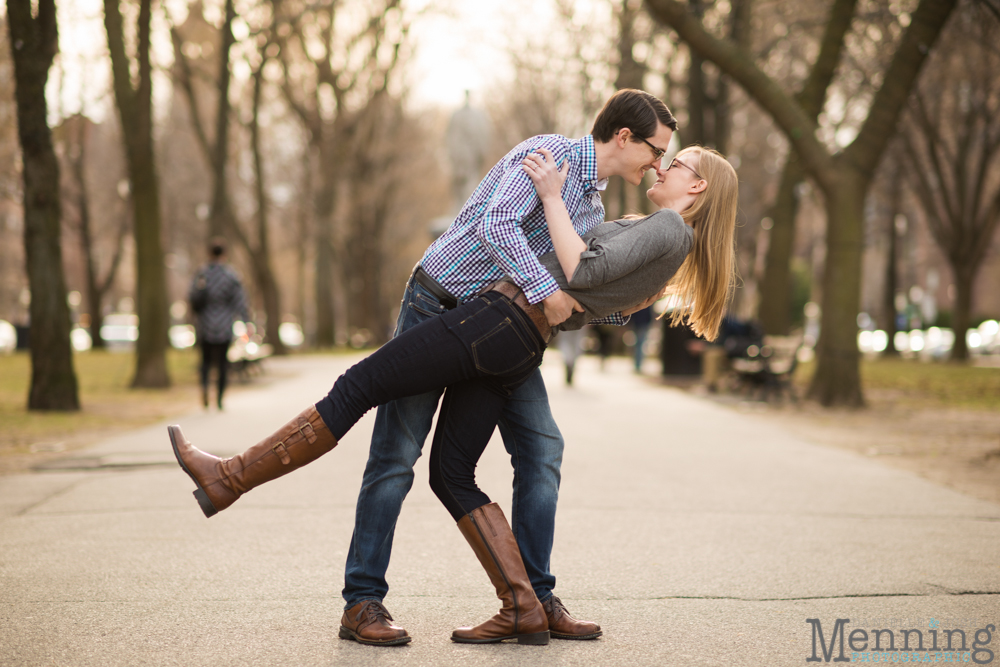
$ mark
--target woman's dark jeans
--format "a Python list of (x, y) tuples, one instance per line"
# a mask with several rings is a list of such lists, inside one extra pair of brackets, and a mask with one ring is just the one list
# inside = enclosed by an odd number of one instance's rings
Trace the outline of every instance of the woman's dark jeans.
[(338, 441), (371, 408), (396, 399), (446, 387), (430, 454), (431, 488), (456, 520), (491, 501), (475, 484), (475, 467), (497, 424), (510, 393), (525, 380), (541, 362), (546, 342), (520, 308), (496, 292), (489, 292), (402, 333), (340, 377), (328, 395), (315, 406)]

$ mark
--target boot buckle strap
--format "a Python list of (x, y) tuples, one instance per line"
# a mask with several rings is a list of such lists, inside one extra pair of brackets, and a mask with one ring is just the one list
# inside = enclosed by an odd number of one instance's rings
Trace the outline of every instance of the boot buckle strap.
[(310, 444), (314, 443), (318, 438), (318, 437), (311, 423), (306, 421), (304, 424), (300, 424), (297, 429), (300, 435)]
[(280, 441), (272, 446), (272, 450), (279, 459), (283, 465), (287, 465), (291, 462), (291, 458), (283, 441)]

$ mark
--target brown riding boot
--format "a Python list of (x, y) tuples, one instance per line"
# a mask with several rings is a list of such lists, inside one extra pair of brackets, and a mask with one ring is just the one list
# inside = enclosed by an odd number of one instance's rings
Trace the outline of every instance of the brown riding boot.
[(515, 539), (503, 512), (497, 504), (491, 503), (474, 510), (457, 522), (459, 527), (489, 576), (502, 603), (501, 611), (489, 620), (475, 627), (463, 627), (453, 631), (452, 640), (463, 643), (489, 643), (516, 638), (519, 644), (545, 645), (549, 643), (549, 632), (545, 612), (535, 594), (529, 580)]
[(229, 459), (222, 459), (199, 450), (186, 439), (177, 425), (168, 426), (168, 431), (175, 455), (181, 467), (197, 485), (194, 495), (207, 518), (233, 504), (240, 496), (259, 485), (277, 478), (315, 460), (335, 447), (338, 443), (314, 407), (312, 405), (273, 434), (244, 452)]
[(340, 639), (352, 639), (362, 644), (388, 646), (408, 643), (411, 639), (406, 630), (391, 623), (393, 619), (386, 608), (379, 602), (375, 600), (364, 600), (343, 613), (339, 635)]
[(551, 638), (578, 640), (594, 639), (602, 636), (602, 630), (598, 624), (585, 621), (580, 621), (572, 617), (559, 598), (553, 595), (542, 604), (547, 616), (550, 634)]

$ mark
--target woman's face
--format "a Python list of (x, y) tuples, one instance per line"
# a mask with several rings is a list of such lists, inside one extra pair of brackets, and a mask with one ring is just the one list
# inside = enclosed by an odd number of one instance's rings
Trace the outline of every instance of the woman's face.
[[(680, 212), (692, 203), (692, 195), (697, 195), (692, 190), (703, 180), (699, 174), (700, 152), (696, 151), (681, 151), (672, 161), (662, 160), (658, 170), (656, 183), (647, 191), (647, 197), (655, 204), (662, 208), (672, 208)], [(683, 209), (678, 208), (678, 204), (683, 204)]]

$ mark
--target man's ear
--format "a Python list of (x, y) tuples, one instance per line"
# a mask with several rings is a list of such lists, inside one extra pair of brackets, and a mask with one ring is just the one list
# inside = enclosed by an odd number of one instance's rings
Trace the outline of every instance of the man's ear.
[(619, 148), (624, 148), (628, 143), (631, 131), (629, 128), (620, 128), (616, 133), (615, 138), (617, 144)]

